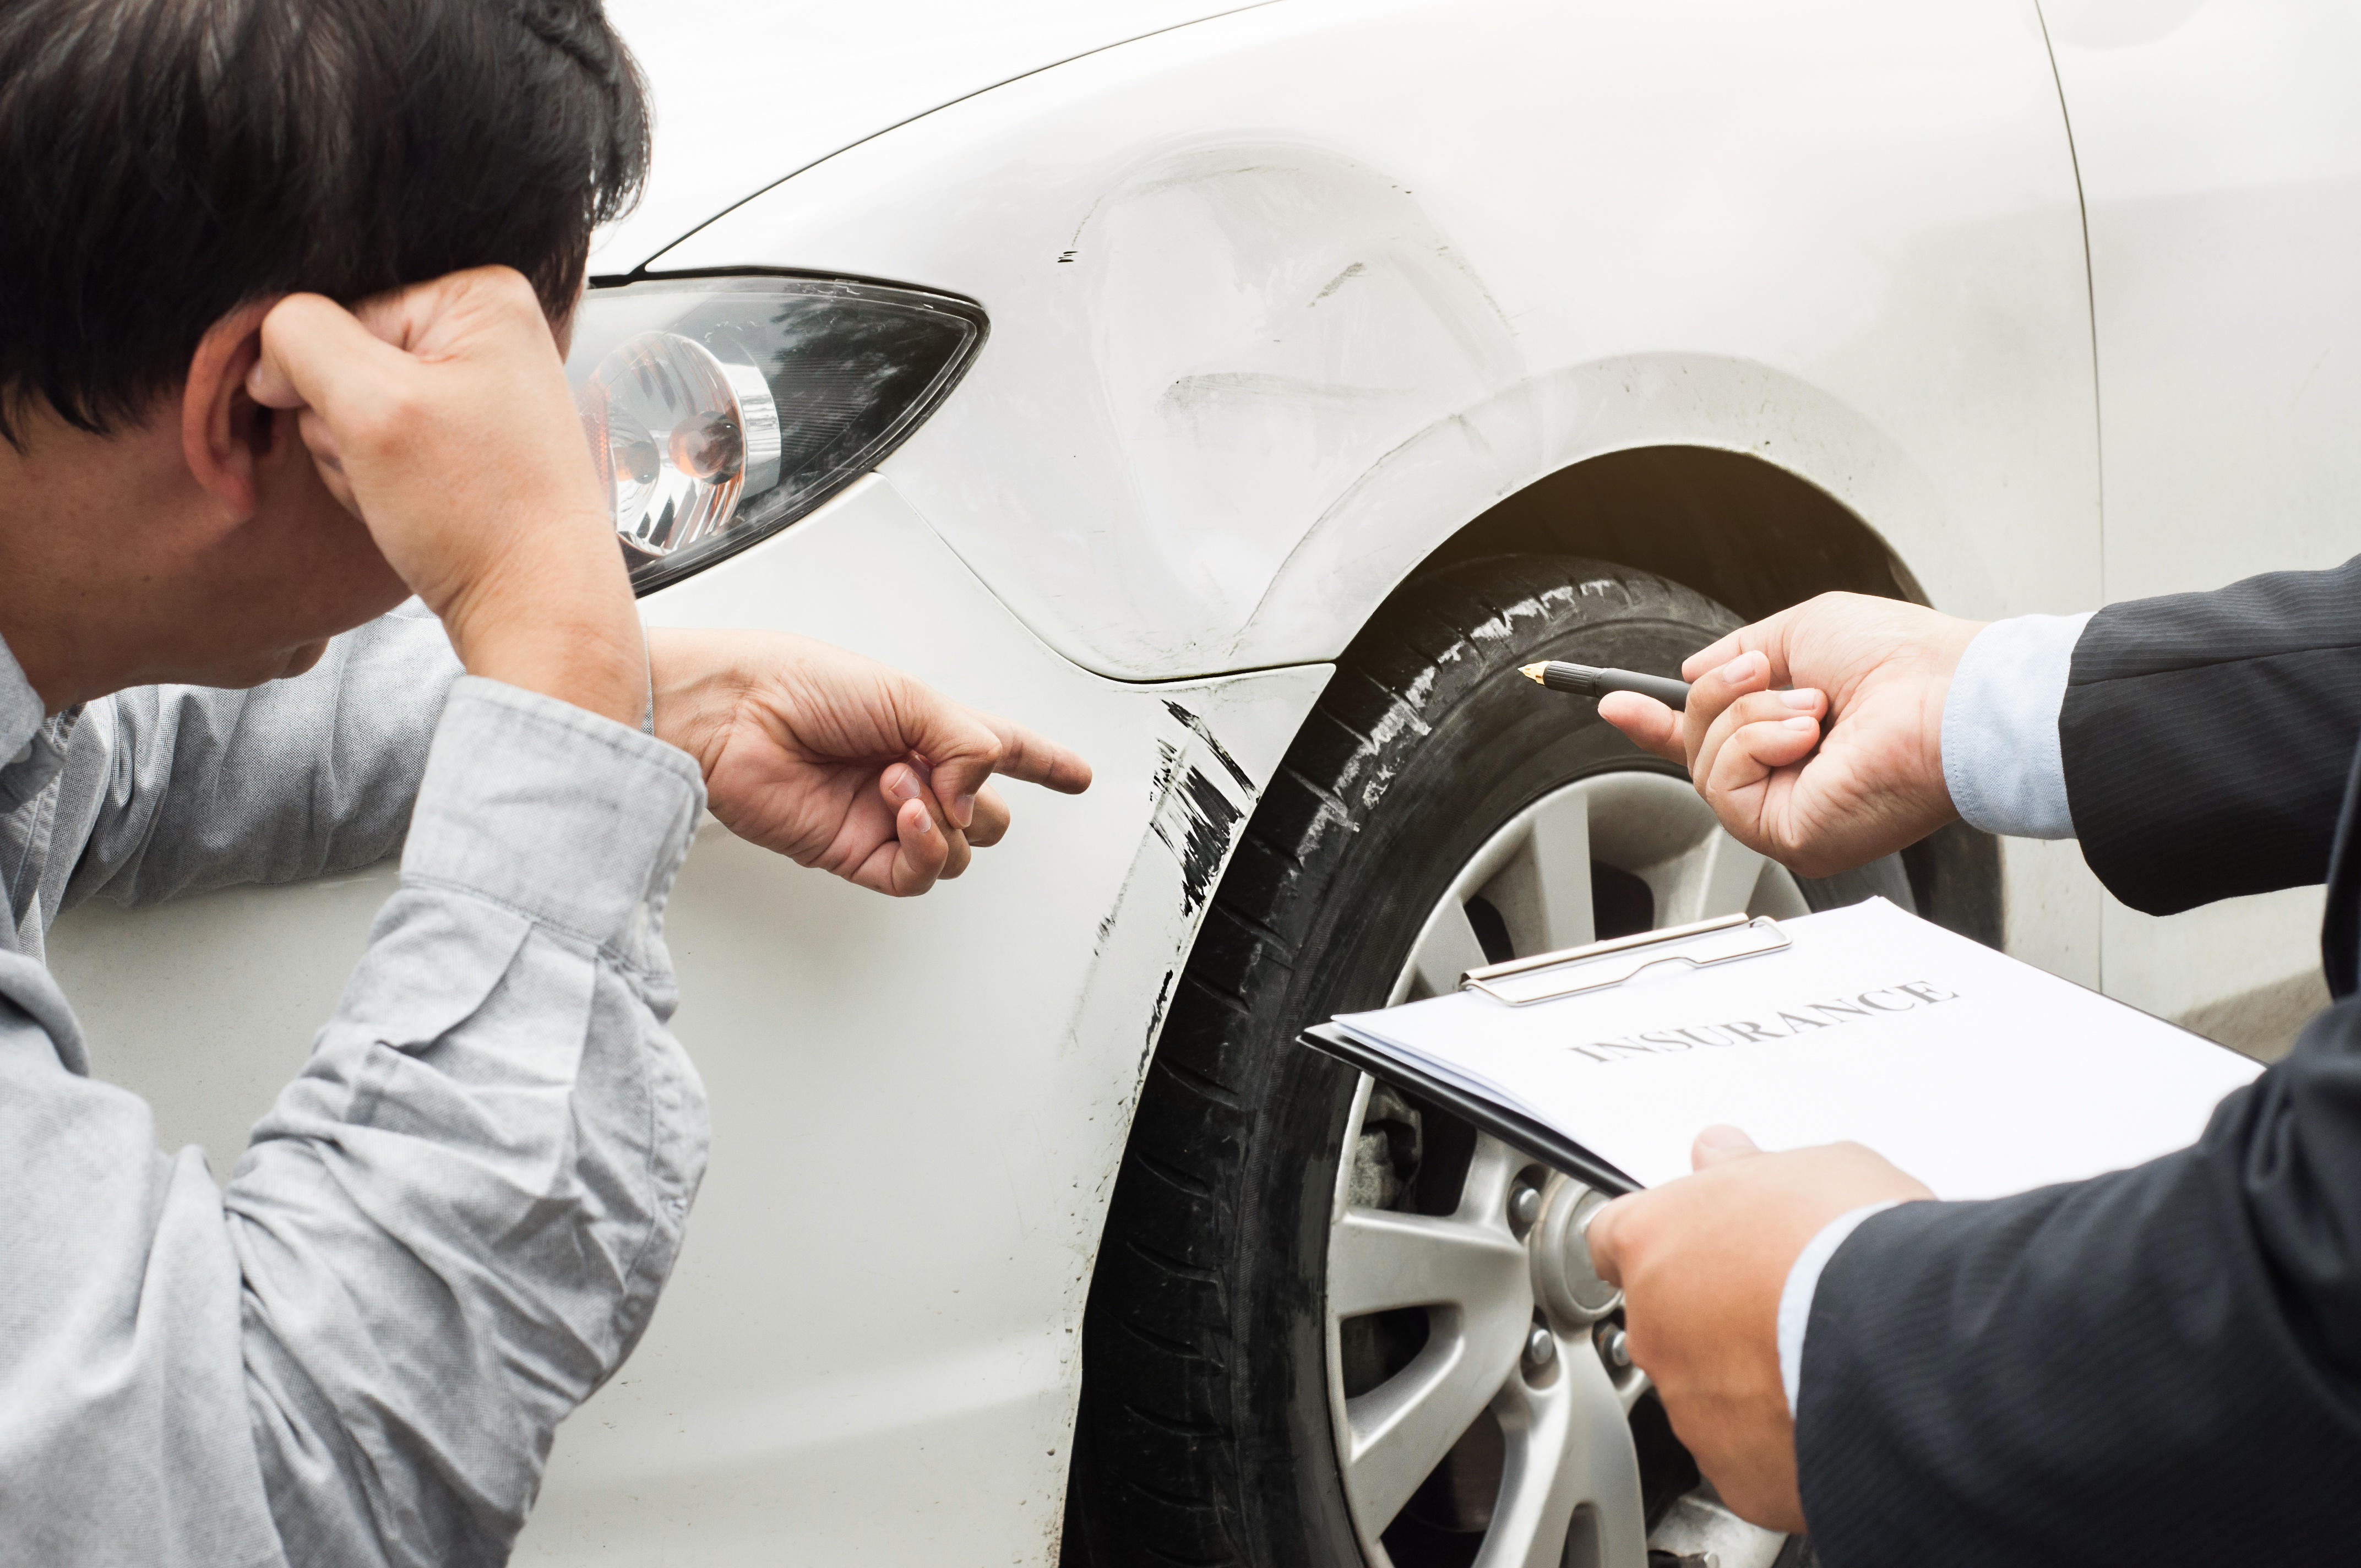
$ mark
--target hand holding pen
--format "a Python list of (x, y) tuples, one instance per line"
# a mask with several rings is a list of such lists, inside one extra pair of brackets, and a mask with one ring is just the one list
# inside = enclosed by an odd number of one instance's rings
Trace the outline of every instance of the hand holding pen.
[(1829, 593), (1733, 632), (1687, 659), (1683, 671), (1694, 683), (1681, 709), (1627, 687), (1603, 696), (1598, 712), (1646, 751), (1685, 766), (1724, 827), (1740, 841), (1807, 877), (1829, 876), (1900, 850), (1957, 817), (1941, 766), (1941, 715), (1952, 672), (1981, 626), (1901, 601)]

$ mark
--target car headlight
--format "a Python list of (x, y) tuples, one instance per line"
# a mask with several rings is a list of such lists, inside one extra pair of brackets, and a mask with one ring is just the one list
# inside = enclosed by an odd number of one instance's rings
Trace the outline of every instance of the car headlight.
[(567, 370), (638, 592), (645, 593), (726, 557), (806, 515), (894, 450), (956, 384), (985, 335), (985, 317), (972, 302), (917, 291), (840, 280), (743, 276), (648, 280), (588, 291), (577, 312)]

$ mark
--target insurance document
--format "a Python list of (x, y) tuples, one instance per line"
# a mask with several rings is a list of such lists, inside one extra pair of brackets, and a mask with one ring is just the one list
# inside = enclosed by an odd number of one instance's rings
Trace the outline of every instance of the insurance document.
[(1773, 1151), (1850, 1139), (1871, 1146), (1949, 1200), (1994, 1196), (2131, 1166), (2194, 1141), (2218, 1101), (2258, 1074), (2257, 1063), (2180, 1028), (1955, 935), (1880, 900), (1777, 923), (1791, 940), (1784, 948), (1705, 968), (1659, 962), (1614, 985), (1517, 1006), (1474, 990), (1335, 1020), (1370, 1052), (1554, 1130), (1644, 1187), (1688, 1174), (1691, 1140), (1706, 1124), (1734, 1124)]

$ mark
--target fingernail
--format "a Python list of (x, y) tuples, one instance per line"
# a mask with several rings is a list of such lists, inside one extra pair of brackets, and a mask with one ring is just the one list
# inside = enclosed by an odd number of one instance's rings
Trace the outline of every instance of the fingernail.
[(1718, 1150), (1733, 1149), (1752, 1149), (1754, 1146), (1750, 1136), (1740, 1128), (1723, 1124), (1710, 1125), (1700, 1131), (1696, 1141), (1700, 1147)]
[(896, 767), (889, 775), (886, 782), (887, 791), (897, 800), (906, 802), (918, 798), (920, 788), (915, 770), (905, 764)]
[(1783, 728), (1798, 732), (1817, 731), (1817, 727), (1816, 720), (1806, 717), (1795, 717), (1783, 721)]
[(954, 797), (950, 806), (950, 813), (953, 820), (963, 828), (972, 825), (976, 795), (970, 792)]
[(1788, 707), (1802, 709), (1808, 709), (1816, 707), (1819, 697), (1818, 692), (1813, 688), (1794, 688), (1778, 694)]
[(1722, 679), (1733, 684), (1744, 681), (1752, 674), (1752, 654), (1741, 654), (1723, 666), (1718, 673)]

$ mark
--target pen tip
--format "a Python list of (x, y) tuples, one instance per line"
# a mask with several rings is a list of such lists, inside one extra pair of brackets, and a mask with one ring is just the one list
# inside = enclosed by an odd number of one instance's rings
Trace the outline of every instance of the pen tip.
[(1543, 683), (1545, 664), (1537, 663), (1521, 667), (1521, 673), (1528, 678), (1537, 683)]

